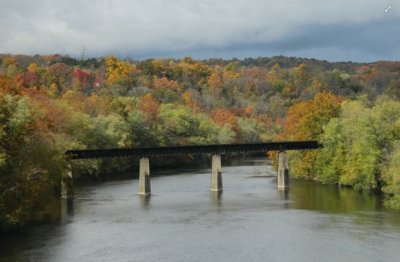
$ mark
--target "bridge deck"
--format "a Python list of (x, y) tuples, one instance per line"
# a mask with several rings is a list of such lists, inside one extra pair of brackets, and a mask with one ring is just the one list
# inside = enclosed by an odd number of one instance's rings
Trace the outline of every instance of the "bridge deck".
[(69, 159), (89, 159), (96, 158), (119, 157), (143, 157), (166, 156), (180, 155), (197, 154), (223, 154), (246, 153), (252, 153), (274, 151), (293, 150), (316, 149), (322, 146), (317, 141), (278, 141), (274, 142), (260, 143), (236, 144), (201, 145), (178, 146), (164, 147), (149, 147), (127, 148), (103, 149), (67, 150), (65, 153)]

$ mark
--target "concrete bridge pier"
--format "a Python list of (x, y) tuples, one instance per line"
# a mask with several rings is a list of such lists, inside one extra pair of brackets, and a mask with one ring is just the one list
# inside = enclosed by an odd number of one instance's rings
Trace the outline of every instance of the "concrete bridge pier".
[(213, 155), (212, 158), (212, 165), (211, 184), (211, 188), (210, 190), (214, 192), (221, 192), (223, 191), (222, 176), (221, 157), (220, 155)]
[(61, 181), (61, 198), (64, 199), (70, 199), (74, 197), (73, 184), (73, 173), (72, 164), (73, 163), (69, 162), (67, 164), (67, 170), (62, 174)]
[(284, 151), (280, 151), (278, 157), (278, 166), (277, 183), (278, 189), (283, 190), (287, 189), (289, 186), (289, 175), (288, 160), (287, 153)]
[(140, 159), (139, 172), (139, 195), (146, 196), (151, 195), (150, 176), (149, 159), (146, 157)]

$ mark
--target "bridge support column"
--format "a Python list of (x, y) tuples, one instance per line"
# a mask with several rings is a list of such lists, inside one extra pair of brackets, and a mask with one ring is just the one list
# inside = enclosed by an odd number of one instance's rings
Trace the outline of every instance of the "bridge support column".
[(288, 159), (287, 155), (285, 151), (280, 151), (278, 157), (278, 170), (277, 179), (278, 189), (282, 189), (283, 190), (289, 187), (289, 176)]
[(143, 196), (149, 195), (151, 194), (150, 177), (149, 159), (147, 158), (142, 158), (140, 159), (139, 174), (139, 195), (145, 195)]
[(74, 197), (73, 184), (73, 176), (72, 163), (68, 162), (67, 165), (67, 170), (62, 174), (61, 181), (61, 198), (66, 199), (70, 199)]
[(221, 156), (219, 155), (213, 155), (212, 158), (212, 165), (211, 184), (211, 191), (216, 192), (221, 192), (223, 191), (222, 176), (221, 159)]

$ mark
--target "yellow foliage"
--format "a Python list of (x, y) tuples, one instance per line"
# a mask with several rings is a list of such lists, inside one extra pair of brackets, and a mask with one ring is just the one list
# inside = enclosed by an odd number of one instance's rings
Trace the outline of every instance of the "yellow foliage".
[(132, 74), (136, 69), (135, 65), (131, 64), (128, 62), (120, 60), (115, 57), (111, 56), (108, 56), (105, 61), (107, 73), (107, 82), (111, 84), (117, 81), (122, 81), (127, 80), (130, 78), (130, 74)]
[(217, 72), (213, 72), (210, 77), (208, 81), (208, 84), (210, 88), (215, 89), (221, 89), (223, 84), (223, 83), (220, 76)]
[(38, 65), (36, 63), (32, 63), (28, 66), (27, 70), (32, 73), (36, 73), (38, 70)]
[(4, 57), (3, 63), (7, 66), (16, 65), (17, 62), (15, 58), (13, 57), (6, 57), (5, 59)]

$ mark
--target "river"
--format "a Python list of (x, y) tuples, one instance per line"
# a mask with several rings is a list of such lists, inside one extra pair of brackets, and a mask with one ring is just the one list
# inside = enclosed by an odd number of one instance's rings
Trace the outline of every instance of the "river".
[(55, 222), (31, 227), (18, 234), (1, 238), (0, 261), (188, 261), (400, 261), (400, 212), (394, 212), (382, 208), (378, 197), (372, 194), (308, 182), (291, 180), (289, 192), (277, 191), (275, 173), (265, 159), (250, 159), (228, 166), (222, 166), (224, 192), (220, 195), (209, 192), (210, 173), (208, 169), (162, 173), (153, 171), (151, 182), (153, 195), (148, 199), (137, 196), (138, 181), (133, 179), (81, 187), (76, 190), (76, 198), (71, 202), (62, 202), (62, 216)]

